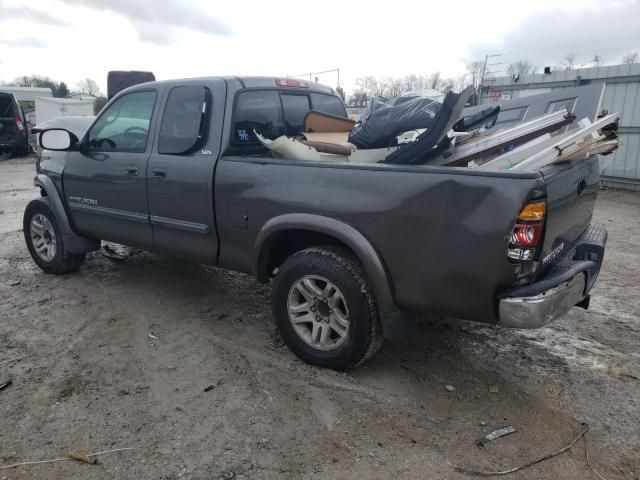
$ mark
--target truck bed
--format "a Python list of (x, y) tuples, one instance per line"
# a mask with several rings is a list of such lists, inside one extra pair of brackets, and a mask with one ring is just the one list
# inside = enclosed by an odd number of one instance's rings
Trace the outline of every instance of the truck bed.
[[(532, 281), (544, 274), (543, 269), (530, 272), (511, 262), (506, 255), (510, 231), (522, 206), (532, 198), (548, 198), (549, 213), (541, 259), (562, 242), (569, 246), (589, 225), (598, 182), (597, 158), (568, 165), (554, 163), (542, 172), (484, 172), (461, 168), (414, 166), (335, 164), (256, 157), (221, 157), (217, 169), (216, 212), (220, 237), (228, 240), (221, 245), (220, 264), (248, 272), (252, 271), (251, 259), (246, 254), (267, 222), (279, 216), (304, 212), (334, 218), (353, 226), (367, 238), (385, 261), (385, 267), (393, 281), (393, 294), (397, 306), (404, 310), (436, 313), (491, 323), (498, 322), (497, 297), (500, 291)], [(236, 229), (226, 220), (229, 204), (246, 205), (249, 218), (248, 232)], [(545, 267), (549, 268), (558, 260), (554, 257)], [(577, 185), (585, 186), (578, 196)]]

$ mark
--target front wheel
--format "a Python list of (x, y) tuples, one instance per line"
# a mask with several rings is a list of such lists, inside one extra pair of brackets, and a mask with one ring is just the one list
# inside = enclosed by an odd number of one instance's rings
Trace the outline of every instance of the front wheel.
[(46, 273), (61, 274), (75, 271), (81, 266), (85, 259), (85, 254), (73, 254), (68, 252), (54, 213), (48, 198), (44, 197), (31, 201), (27, 206), (23, 219), (23, 229), (26, 244), (31, 255), (36, 264)]
[(272, 300), (275, 319), (283, 340), (294, 353), (307, 362), (332, 369), (343, 370), (355, 367), (375, 354), (382, 344), (382, 333), (376, 304), (367, 278), (358, 260), (346, 249), (332, 246), (308, 248), (293, 255), (281, 265), (272, 287)]

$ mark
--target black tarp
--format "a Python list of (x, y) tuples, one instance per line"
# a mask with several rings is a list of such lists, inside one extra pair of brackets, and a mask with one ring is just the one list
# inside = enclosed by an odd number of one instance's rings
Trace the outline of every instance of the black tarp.
[(434, 118), (428, 130), (424, 132), (413, 142), (402, 145), (399, 149), (388, 156), (380, 163), (395, 164), (407, 164), (418, 165), (427, 163), (430, 159), (441, 154), (449, 146), (450, 142), (447, 136), (448, 132), (461, 117), (463, 109), (472, 93), (472, 87), (469, 87), (459, 94), (448, 92), (437, 114)]
[(384, 98), (378, 97), (373, 99), (363, 114), (360, 122), (354, 127), (348, 141), (360, 149), (384, 148), (395, 144), (397, 136), (407, 131), (426, 128), (430, 127), (442, 104), (433, 98), (416, 95), (403, 95), (391, 102)]

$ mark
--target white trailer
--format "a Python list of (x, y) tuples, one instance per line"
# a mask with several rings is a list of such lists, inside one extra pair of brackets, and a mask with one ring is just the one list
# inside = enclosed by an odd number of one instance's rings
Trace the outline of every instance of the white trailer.
[(35, 123), (39, 124), (57, 117), (76, 116), (94, 116), (94, 106), (95, 100), (81, 100), (62, 98), (57, 98), (37, 97), (35, 103), (35, 115), (36, 113)]

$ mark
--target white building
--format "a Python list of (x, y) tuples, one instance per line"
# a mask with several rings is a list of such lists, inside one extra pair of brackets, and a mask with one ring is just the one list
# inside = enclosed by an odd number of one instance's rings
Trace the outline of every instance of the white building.
[(569, 87), (584, 85), (593, 82), (605, 82), (606, 86), (602, 106), (611, 113), (621, 112), (621, 121), (618, 129), (619, 147), (612, 155), (600, 157), (601, 175), (602, 182), (607, 185), (640, 191), (640, 63), (556, 71), (513, 78), (507, 77), (485, 78), (482, 87), (481, 104), (495, 104), (508, 100), (521, 98), (532, 95), (554, 92)]
[(67, 98), (78, 100), (90, 100), (94, 102), (94, 104), (97, 99), (97, 97), (93, 95), (85, 93), (79, 92), (75, 92), (77, 93), (73, 93), (69, 94)]
[(6, 86), (0, 86), (0, 92), (12, 93), (19, 102), (35, 102), (37, 97), (53, 97), (52, 92), (50, 88), (28, 87)]

